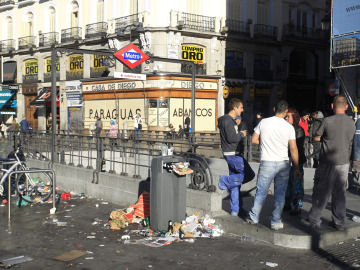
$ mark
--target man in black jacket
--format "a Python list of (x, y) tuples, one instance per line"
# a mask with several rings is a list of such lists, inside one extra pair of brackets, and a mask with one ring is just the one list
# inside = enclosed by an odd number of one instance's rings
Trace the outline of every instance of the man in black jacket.
[(237, 150), (238, 142), (247, 135), (247, 130), (240, 131), (235, 119), (235, 118), (240, 116), (243, 111), (243, 103), (241, 100), (233, 98), (229, 103), (229, 113), (223, 116), (218, 119), (218, 127), (220, 130), (221, 145), (224, 157), (228, 164), (229, 170), (229, 176), (225, 175), (220, 175), (220, 180), (218, 185), (220, 190), (230, 190), (230, 194), (231, 216), (246, 216), (247, 212), (242, 209), (242, 204), (243, 204), (240, 192), (240, 188), (243, 183), (251, 180), (254, 178), (255, 174), (241, 154)]

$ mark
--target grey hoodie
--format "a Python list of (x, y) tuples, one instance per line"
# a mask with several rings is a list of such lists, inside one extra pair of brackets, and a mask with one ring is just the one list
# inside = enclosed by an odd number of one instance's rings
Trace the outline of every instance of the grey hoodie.
[(220, 131), (221, 144), (222, 150), (224, 155), (234, 155), (236, 154), (236, 150), (238, 143), (244, 136), (239, 130), (236, 122), (230, 115), (226, 114), (218, 118), (218, 127)]

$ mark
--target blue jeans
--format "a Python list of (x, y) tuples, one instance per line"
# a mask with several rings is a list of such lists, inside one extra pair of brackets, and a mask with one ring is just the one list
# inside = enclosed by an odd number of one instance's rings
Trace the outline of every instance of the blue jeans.
[(257, 190), (255, 195), (254, 202), (253, 206), (249, 214), (251, 219), (256, 222), (259, 222), (260, 214), (266, 198), (268, 191), (273, 179), (274, 179), (274, 210), (270, 218), (271, 222), (271, 225), (278, 225), (281, 221), (281, 216), (285, 202), (285, 196), (288, 183), (290, 167), (289, 166), (289, 161), (261, 161), (258, 174), (257, 181)]
[(135, 132), (137, 135), (137, 139), (139, 139), (140, 135), (140, 129), (139, 129), (135, 127)]
[(242, 184), (251, 181), (255, 176), (255, 174), (246, 160), (240, 155), (233, 156), (224, 156), (224, 157), (228, 164), (229, 170), (229, 176), (223, 175), (220, 178), (219, 187), (224, 190), (225, 189), (230, 189), (230, 204), (232, 213), (239, 213), (239, 210), (242, 208), (243, 202), (240, 191)]

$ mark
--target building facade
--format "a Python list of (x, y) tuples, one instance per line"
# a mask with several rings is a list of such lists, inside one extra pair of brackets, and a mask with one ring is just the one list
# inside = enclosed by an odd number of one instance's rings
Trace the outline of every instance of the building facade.
[[(57, 121), (60, 129), (74, 131), (89, 128), (99, 116), (107, 129), (111, 120), (116, 120), (120, 128), (132, 128), (134, 114), (139, 111), (145, 121), (144, 129), (163, 129), (171, 123), (176, 127), (183, 124), (185, 113), (191, 113), (191, 67), (185, 63), (172, 63), (149, 60), (132, 70), (115, 59), (96, 55), (96, 51), (117, 51), (132, 42), (148, 55), (194, 62), (196, 67), (196, 131), (216, 131), (217, 117), (227, 112), (226, 106), (230, 98), (235, 97), (244, 99), (245, 110), (244, 118), (251, 126), (253, 115), (259, 111), (270, 116), (273, 105), (281, 98), (285, 98), (300, 110), (307, 105), (310, 109), (324, 105), (328, 76), (328, 36), (321, 29), (321, 20), (325, 12), (324, 1), (266, 0), (231, 0), (227, 1), (205, 0), (179, 0), (175, 1), (151, 0), (129, 0), (125, 1), (111, 0), (9, 0), (0, 2), (0, 10), (2, 35), (0, 45), (3, 64), (2, 91), (8, 91), (11, 97), (5, 102), (3, 120), (26, 117), (35, 129), (45, 129), (51, 106), (51, 52), (54, 47), (61, 47), (92, 50), (93, 54), (63, 53), (57, 60)], [(118, 76), (119, 72), (142, 74), (147, 78), (124, 79)], [(226, 85), (230, 93), (222, 92)], [(17, 113), (10, 117), (9, 112)]]

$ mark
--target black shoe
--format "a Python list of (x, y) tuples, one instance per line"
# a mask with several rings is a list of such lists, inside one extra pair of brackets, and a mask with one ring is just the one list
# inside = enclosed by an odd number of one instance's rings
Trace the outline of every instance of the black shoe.
[(294, 215), (295, 216), (300, 214), (301, 212), (301, 208), (299, 207), (294, 208), (293, 210), (291, 210), (289, 214), (292, 215)]
[(331, 226), (337, 230), (342, 231), (346, 230), (345, 229), (345, 227), (343, 225), (337, 224), (333, 222), (332, 221)]
[(290, 211), (292, 209), (290, 204), (286, 203), (284, 206), (283, 211)]
[(307, 219), (301, 219), (301, 223), (306, 226), (316, 229), (320, 228), (320, 225), (315, 224), (310, 221)]

